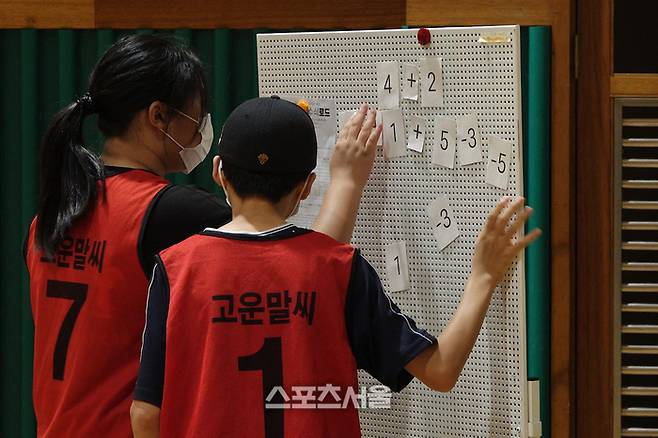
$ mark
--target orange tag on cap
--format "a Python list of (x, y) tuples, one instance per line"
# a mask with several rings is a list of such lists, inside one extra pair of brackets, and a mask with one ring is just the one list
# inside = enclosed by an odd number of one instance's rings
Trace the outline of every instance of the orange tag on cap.
[(310, 105), (306, 100), (302, 99), (297, 102), (297, 105), (301, 108), (307, 113), (308, 113), (310, 109)]

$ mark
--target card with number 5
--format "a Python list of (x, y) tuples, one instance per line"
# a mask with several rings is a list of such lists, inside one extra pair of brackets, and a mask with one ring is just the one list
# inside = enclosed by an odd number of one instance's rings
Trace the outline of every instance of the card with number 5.
[(508, 186), (509, 174), (510, 171), (509, 166), (512, 150), (512, 143), (495, 136), (489, 136), (489, 143), (488, 164), (485, 181), (490, 184), (501, 189), (506, 190)]
[(455, 120), (438, 116), (435, 120), (435, 129), (434, 133), (435, 143), (432, 153), (432, 164), (434, 165), (443, 166), (452, 169), (454, 168), (456, 145), (456, 133), (457, 129)]

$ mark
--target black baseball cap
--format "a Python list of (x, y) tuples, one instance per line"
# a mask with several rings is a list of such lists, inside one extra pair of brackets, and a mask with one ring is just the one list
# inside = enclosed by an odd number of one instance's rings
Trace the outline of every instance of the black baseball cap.
[(276, 96), (252, 99), (240, 104), (229, 116), (225, 122), (218, 146), (218, 153), (225, 162), (248, 171), (267, 174), (298, 173), (309, 173), (316, 167), (317, 157), (317, 142), (313, 122), (307, 113), (299, 106)]

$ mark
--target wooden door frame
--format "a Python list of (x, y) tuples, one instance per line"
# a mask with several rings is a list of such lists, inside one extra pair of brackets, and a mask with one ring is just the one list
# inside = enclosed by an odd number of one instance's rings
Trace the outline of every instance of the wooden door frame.
[(613, 323), (613, 290), (612, 286), (613, 262), (613, 204), (612, 199), (613, 177), (613, 125), (610, 80), (612, 73), (611, 0), (579, 0), (577, 14), (579, 67), (577, 85), (577, 118), (576, 237), (576, 334), (576, 436), (584, 438), (613, 437)]

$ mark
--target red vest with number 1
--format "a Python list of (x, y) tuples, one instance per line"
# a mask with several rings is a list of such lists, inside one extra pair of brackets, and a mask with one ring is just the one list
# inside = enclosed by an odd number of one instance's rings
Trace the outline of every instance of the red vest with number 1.
[(354, 401), (344, 406), (348, 388), (358, 395), (356, 365), (347, 334), (344, 313), (354, 249), (319, 233), (297, 229), (298, 235), (273, 238), (233, 238), (207, 232), (193, 237), (160, 253), (170, 286), (170, 302), (167, 322), (165, 379), (161, 417), (161, 437), (245, 437), (256, 438), (333, 437), (352, 438), (360, 436), (359, 420)]
[(138, 243), (141, 227), (148, 207), (156, 194), (169, 183), (165, 180), (146, 171), (134, 170), (107, 177), (104, 196), (98, 182), (98, 197), (85, 216), (77, 220), (57, 249), (54, 259), (48, 261), (35, 246), (35, 220), (30, 227), (26, 259), (30, 276), (31, 300), (35, 329), (33, 396), (39, 437), (132, 437), (129, 413), (138, 367), (148, 282), (141, 267), (138, 254)]

